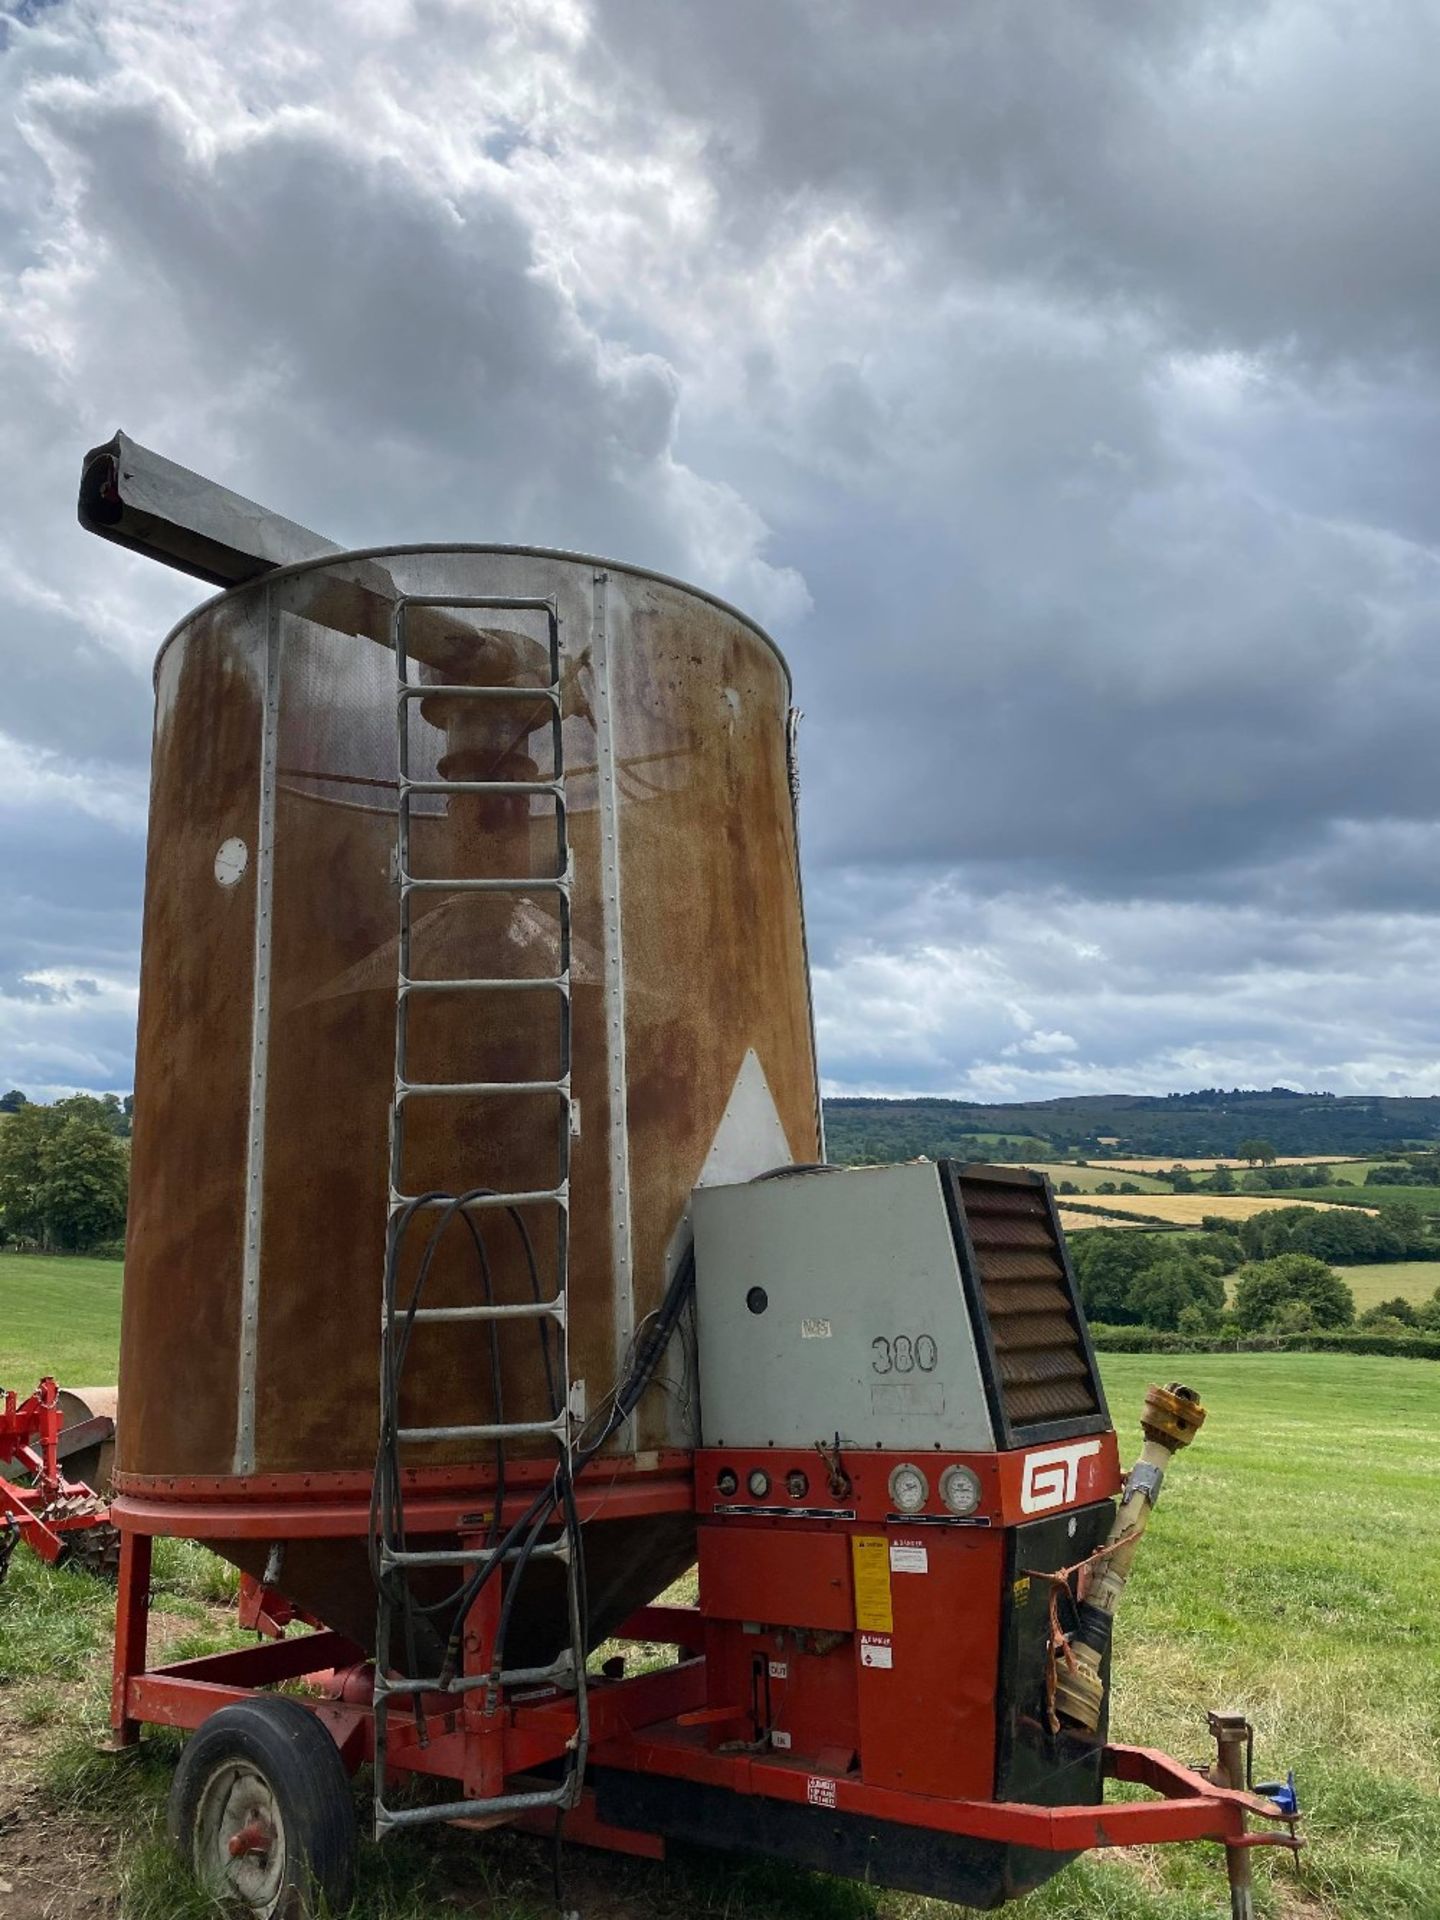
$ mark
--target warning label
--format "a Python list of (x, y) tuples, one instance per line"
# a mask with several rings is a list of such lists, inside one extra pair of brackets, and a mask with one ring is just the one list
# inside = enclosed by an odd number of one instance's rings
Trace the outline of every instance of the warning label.
[(891, 1641), (887, 1638), (867, 1635), (862, 1635), (860, 1642), (860, 1657), (862, 1667), (893, 1669), (893, 1650)]
[(854, 1584), (856, 1629), (862, 1633), (890, 1634), (893, 1630), (888, 1543), (883, 1536), (852, 1535), (851, 1541)]
[(836, 1780), (822, 1776), (807, 1776), (806, 1797), (809, 1804), (816, 1806), (834, 1808), (836, 1804)]
[(928, 1555), (926, 1546), (918, 1542), (896, 1540), (891, 1542), (889, 1549), (889, 1564), (892, 1572), (924, 1574), (928, 1572)]

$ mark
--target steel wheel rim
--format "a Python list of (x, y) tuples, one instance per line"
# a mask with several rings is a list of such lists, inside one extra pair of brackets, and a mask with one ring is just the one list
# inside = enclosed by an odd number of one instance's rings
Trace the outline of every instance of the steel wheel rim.
[[(283, 1820), (272, 1787), (258, 1768), (242, 1760), (229, 1760), (214, 1769), (206, 1781), (198, 1804), (194, 1824), (196, 1873), (210, 1892), (238, 1900), (247, 1911), (266, 1920), (277, 1913), (287, 1886), (287, 1846)], [(247, 1849), (232, 1855), (231, 1843), (252, 1829), (268, 1835), (269, 1844), (263, 1852)]]

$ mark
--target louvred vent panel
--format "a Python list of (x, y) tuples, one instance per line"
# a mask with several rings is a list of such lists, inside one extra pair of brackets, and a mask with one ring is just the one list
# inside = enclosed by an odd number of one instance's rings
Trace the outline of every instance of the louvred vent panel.
[(968, 1235), (996, 1359), (1001, 1400), (1009, 1422), (1016, 1428), (1096, 1414), (1103, 1406), (1084, 1339), (1072, 1302), (1061, 1247), (1060, 1228), (1047, 1187), (1041, 1180), (987, 1177), (975, 1170), (956, 1171), (955, 1187)]

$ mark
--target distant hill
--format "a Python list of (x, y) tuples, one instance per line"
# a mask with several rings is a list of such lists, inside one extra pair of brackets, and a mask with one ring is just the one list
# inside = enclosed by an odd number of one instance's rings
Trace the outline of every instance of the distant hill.
[(1440, 1097), (1340, 1096), (1276, 1088), (1265, 1091), (1211, 1089), (1163, 1096), (1098, 1095), (1009, 1104), (982, 1104), (943, 1099), (832, 1098), (825, 1102), (828, 1155), (839, 1163), (903, 1160), (919, 1156), (1001, 1160), (1038, 1157), (1041, 1144), (1063, 1154), (1233, 1156), (1242, 1140), (1263, 1136), (1280, 1155), (1373, 1154), (1440, 1141)]

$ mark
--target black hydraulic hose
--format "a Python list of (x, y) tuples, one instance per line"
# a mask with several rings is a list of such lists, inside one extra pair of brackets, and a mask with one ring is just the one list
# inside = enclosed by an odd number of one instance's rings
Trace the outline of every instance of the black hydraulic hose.
[[(393, 1323), (400, 1251), (412, 1220), (422, 1207), (442, 1201), (442, 1211), (429, 1237), (404, 1317), (401, 1339), (394, 1347), (388, 1341), (383, 1363), (384, 1404), (371, 1492), (369, 1554), (373, 1579), (379, 1591), (388, 1576), (392, 1603), (400, 1607), (410, 1671), (416, 1670), (415, 1616), (449, 1612), (462, 1599), (464, 1585), (435, 1602), (417, 1606), (408, 1581), (401, 1570), (382, 1571), (379, 1560), (379, 1538), (391, 1538), (403, 1552), (406, 1538), (398, 1433), (399, 1384), (424, 1288), (442, 1237), (458, 1211), (466, 1224), (480, 1269), (486, 1305), (494, 1305), (493, 1277), (482, 1233), (467, 1209), (473, 1200), (494, 1196), (495, 1189), (477, 1188), (457, 1197), (434, 1190), (407, 1203), (392, 1225), (384, 1282), (387, 1327)], [(504, 1438), (496, 1436), (496, 1496), (486, 1545), (494, 1548), (502, 1525), (506, 1483)], [(519, 1237), (534, 1301), (541, 1299), (541, 1283), (533, 1244), (519, 1209), (506, 1209)], [(492, 1393), (497, 1424), (504, 1419), (499, 1323), (489, 1323)], [(549, 1398), (557, 1418), (560, 1406), (549, 1327), (539, 1322), (539, 1339)]]
[[(387, 1388), (387, 1415), (380, 1443), (387, 1456), (388, 1477), (387, 1528), (403, 1552), (406, 1538), (398, 1432), (399, 1381), (408, 1353), (422, 1296), (441, 1241), (457, 1211), (466, 1223), (478, 1258), (487, 1304), (494, 1304), (492, 1275), (481, 1235), (465, 1208), (488, 1190), (476, 1189), (461, 1196), (437, 1196), (445, 1201), (424, 1249), (404, 1317), (401, 1338), (388, 1357)], [(399, 1582), (399, 1602), (406, 1625), (408, 1659), (414, 1671), (413, 1612), (442, 1612), (454, 1603), (456, 1595), (417, 1609), (408, 1581), (402, 1576)], [(416, 1208), (412, 1205), (400, 1218), (387, 1274), (387, 1325), (393, 1318), (393, 1290), (402, 1239)], [(496, 1399), (497, 1419), (503, 1418), (498, 1329), (492, 1320), (490, 1336), (492, 1390)], [(503, 1487), (505, 1465), (502, 1441), (497, 1441), (497, 1477)]]
[(395, 1283), (399, 1249), (412, 1218), (423, 1207), (449, 1197), (434, 1189), (410, 1200), (390, 1224), (383, 1282), (384, 1326), (382, 1330), (382, 1404), (375, 1473), (372, 1478), (370, 1513), (369, 1553), (373, 1580), (378, 1590), (384, 1578), (379, 1557), (379, 1543), (388, 1502), (388, 1474), (391, 1463), (390, 1440), (397, 1412), (398, 1371), (394, 1363), (394, 1351), (385, 1333), (393, 1319)]
[(810, 1174), (844, 1171), (838, 1164), (826, 1162), (810, 1163), (784, 1163), (752, 1177), (750, 1184), (757, 1184)]
[[(538, 1323), (540, 1344), (552, 1416), (558, 1419), (562, 1404), (560, 1389), (557, 1383), (549, 1327), (543, 1317)], [(523, 1217), (517, 1208), (511, 1207), (506, 1210), (517, 1231), (526, 1260), (533, 1300), (538, 1304), (542, 1297), (538, 1265), (529, 1232)]]
[[(567, 1505), (567, 1517), (574, 1515), (573, 1551), (579, 1551), (580, 1524), (571, 1481), (585, 1469), (637, 1405), (652, 1378), (694, 1287), (695, 1258), (692, 1244), (679, 1263), (650, 1330), (638, 1346), (627, 1378), (621, 1383), (600, 1433), (575, 1454), (570, 1474), (561, 1468), (503, 1538), (502, 1551), (508, 1551), (542, 1511), (544, 1515), (532, 1536), (531, 1546), (523, 1550), (510, 1583), (510, 1594), (517, 1592), (519, 1575), (540, 1532), (563, 1500)], [(464, 1621), (484, 1585), (501, 1562), (498, 1552), (471, 1575), (462, 1591), (445, 1654), (444, 1673), (450, 1674), (458, 1657)]]
[[(410, 1200), (391, 1225), (383, 1287), (385, 1316), (382, 1332), (382, 1409), (375, 1476), (372, 1480), (370, 1550), (373, 1575), (381, 1598), (399, 1606), (408, 1671), (415, 1672), (417, 1661), (415, 1624), (408, 1582), (401, 1576), (397, 1581), (380, 1566), (377, 1524), (405, 1550), (405, 1537), (398, 1449), (398, 1400), (400, 1361), (403, 1357), (404, 1343), (398, 1356), (387, 1334), (393, 1318), (395, 1284), (400, 1248), (411, 1220), (420, 1208), (445, 1196), (433, 1192)], [(428, 1249), (410, 1306), (405, 1344), (428, 1266)], [(423, 1707), (418, 1695), (415, 1700), (415, 1717), (422, 1743), (425, 1737)], [(377, 1657), (389, 1661), (389, 1646), (377, 1649)]]

